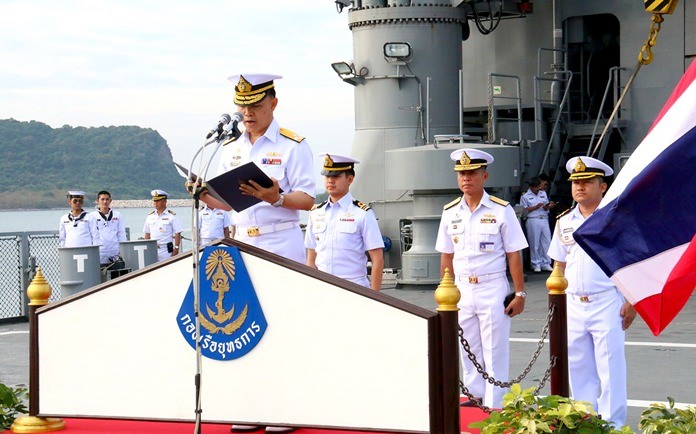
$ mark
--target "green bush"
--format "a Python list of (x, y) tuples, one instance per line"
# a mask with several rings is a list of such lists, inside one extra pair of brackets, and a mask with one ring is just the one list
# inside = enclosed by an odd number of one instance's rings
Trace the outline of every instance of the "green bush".
[(534, 395), (534, 387), (522, 390), (520, 384), (514, 384), (504, 397), (502, 409), (491, 413), (487, 419), (469, 424), (470, 428), (479, 428), (482, 434), (522, 434), (555, 433), (564, 434), (568, 433), (597, 434), (603, 433), (614, 434), (633, 434), (631, 428), (626, 426), (617, 431), (609, 422), (599, 418), (589, 403), (553, 395), (542, 397)]
[(28, 390), (22, 385), (12, 388), (0, 382), (0, 430), (8, 430), (18, 415), (26, 414), (28, 410), (26, 403), (28, 400)]
[(667, 434), (677, 434), (696, 433), (696, 408), (689, 406), (685, 409), (674, 409), (674, 399), (668, 396), (669, 408), (663, 404), (653, 404), (642, 413), (639, 426), (643, 434), (650, 434), (654, 433)]

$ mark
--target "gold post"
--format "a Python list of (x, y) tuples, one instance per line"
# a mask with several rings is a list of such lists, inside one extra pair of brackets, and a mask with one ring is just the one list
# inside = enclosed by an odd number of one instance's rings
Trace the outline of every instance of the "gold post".
[(435, 299), (438, 305), (437, 311), (441, 312), (448, 311), (458, 311), (457, 303), (459, 302), (461, 294), (455, 284), (448, 268), (446, 268), (442, 279), (434, 294)]
[(564, 272), (558, 262), (554, 262), (553, 270), (545, 283), (549, 292), (549, 309), (553, 308), (553, 315), (550, 326), (549, 335), (550, 358), (552, 362), (555, 360), (555, 364), (551, 369), (551, 382), (550, 386), (551, 394), (565, 397), (569, 397), (570, 393), (568, 371), (567, 328), (566, 289), (568, 285), (567, 280), (564, 276)]
[(440, 402), (436, 407), (441, 408), (440, 421), (442, 425), (432, 431), (444, 434), (460, 434), (459, 383), (459, 340), (458, 309), (457, 304), (460, 299), (460, 293), (453, 280), (448, 268), (446, 268), (440, 283), (435, 292), (434, 297), (438, 305), (437, 309), (440, 333), (440, 347), (435, 351), (440, 360), (439, 364), (441, 373), (438, 398)]
[(29, 387), (29, 415), (17, 418), (11, 426), (10, 431), (14, 433), (39, 433), (57, 431), (65, 429), (65, 422), (59, 418), (42, 418), (37, 416), (39, 407), (38, 376), (39, 369), (38, 352), (38, 324), (36, 316), (36, 309), (47, 304), (52, 291), (50, 286), (44, 277), (40, 267), (37, 267), (37, 271), (36, 275), (27, 289), (29, 300), (30, 343), (29, 368), (30, 372)]

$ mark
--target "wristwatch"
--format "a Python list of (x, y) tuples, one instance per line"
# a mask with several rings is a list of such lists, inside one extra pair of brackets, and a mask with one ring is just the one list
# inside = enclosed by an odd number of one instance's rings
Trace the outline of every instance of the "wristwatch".
[(271, 205), (274, 207), (282, 207), (282, 206), (284, 202), (284, 195), (282, 194), (280, 194), (278, 200)]
[(517, 297), (526, 298), (527, 294), (525, 290), (521, 290), (523, 291), (515, 292), (515, 294)]

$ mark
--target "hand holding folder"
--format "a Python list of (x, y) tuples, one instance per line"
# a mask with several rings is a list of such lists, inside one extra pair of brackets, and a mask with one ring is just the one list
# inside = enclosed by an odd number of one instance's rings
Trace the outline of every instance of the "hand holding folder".
[[(207, 191), (215, 198), (231, 207), (235, 212), (240, 212), (262, 201), (255, 197), (242, 194), (239, 187), (242, 184), (248, 183), (251, 179), (264, 188), (269, 188), (273, 186), (273, 180), (269, 177), (252, 161), (238, 167), (207, 181)], [(177, 163), (174, 163), (177, 167), (181, 171), (188, 176), (188, 170)], [(191, 180), (197, 180), (197, 175), (191, 173)]]

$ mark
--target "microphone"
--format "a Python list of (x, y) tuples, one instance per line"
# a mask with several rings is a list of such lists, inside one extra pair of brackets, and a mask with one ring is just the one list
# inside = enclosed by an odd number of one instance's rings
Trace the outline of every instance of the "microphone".
[(223, 127), (229, 123), (230, 123), (231, 119), (230, 115), (225, 113), (226, 114), (222, 114), (220, 119), (218, 122), (217, 126), (213, 129), (207, 134), (206, 139), (208, 139), (213, 136), (212, 135), (217, 133), (219, 135), (222, 131)]
[(242, 135), (238, 128), (238, 124), (244, 120), (243, 114), (239, 112), (235, 112), (232, 116), (230, 122), (227, 123), (223, 130), (225, 136), (228, 137), (233, 136), (234, 138), (238, 138)]

